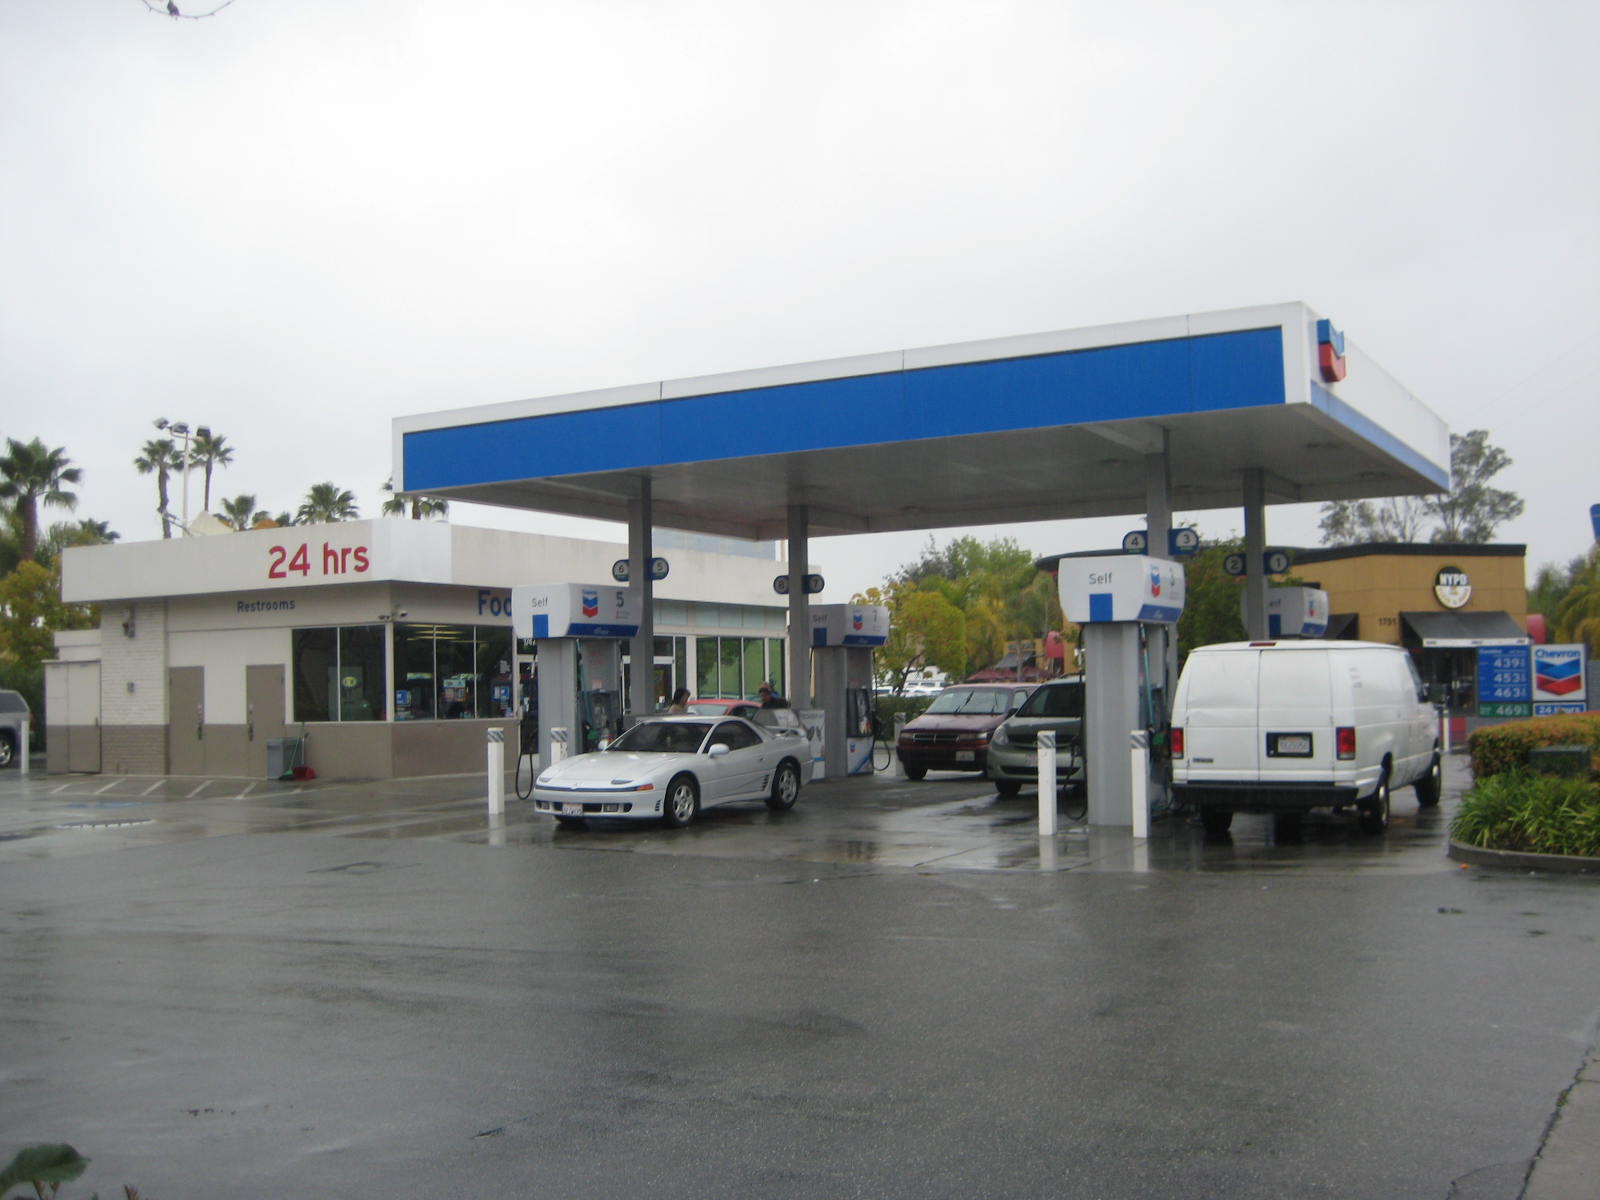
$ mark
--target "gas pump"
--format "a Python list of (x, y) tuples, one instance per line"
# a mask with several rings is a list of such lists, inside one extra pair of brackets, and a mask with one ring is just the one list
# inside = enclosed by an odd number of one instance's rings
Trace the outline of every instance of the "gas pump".
[(552, 730), (567, 730), (566, 755), (582, 753), (621, 733), (623, 641), (636, 635), (640, 621), (637, 594), (625, 587), (576, 584), (553, 584), (512, 589), (512, 618), (516, 636), (531, 638), (537, 643), (536, 689), (539, 720), (539, 755), (543, 765), (552, 762)]
[[(1185, 577), (1182, 565), (1162, 558), (1129, 555), (1060, 559), (1058, 581), (1064, 614), (1083, 628), (1086, 682), (1085, 750), (1089, 824), (1113, 826), (1140, 825), (1133, 819), (1133, 796), (1165, 798), (1169, 787), (1168, 762), (1160, 742), (1170, 724), (1170, 687), (1165, 675), (1165, 654), (1152, 651), (1152, 642), (1161, 645), (1181, 614), (1185, 603)], [(1147, 779), (1135, 780), (1129, 744), (1142, 734), (1147, 748)]]
[(872, 651), (886, 642), (890, 628), (888, 608), (876, 605), (838, 604), (811, 607), (815, 697), (824, 714), (823, 777), (872, 773), (874, 709), (872, 686)]
[[(1326, 591), (1305, 587), (1277, 587), (1268, 589), (1266, 605), (1269, 638), (1322, 638), (1327, 631), (1329, 615), (1329, 599)], [(1245, 615), (1245, 597), (1241, 595), (1241, 615)]]

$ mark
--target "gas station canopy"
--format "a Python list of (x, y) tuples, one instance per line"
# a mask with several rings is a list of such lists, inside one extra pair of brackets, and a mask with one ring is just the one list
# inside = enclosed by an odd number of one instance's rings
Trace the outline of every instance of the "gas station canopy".
[(396, 491), (470, 502), (624, 522), (647, 480), (655, 526), (756, 539), (785, 538), (791, 508), (805, 506), (811, 536), (1145, 513), (1152, 462), (1164, 461), (1172, 510), (1192, 511), (1245, 505), (1250, 472), (1269, 504), (1427, 493), (1449, 486), (1449, 435), (1444, 423), (1333, 326), (1299, 302), (744, 371), (396, 418), (393, 427)]

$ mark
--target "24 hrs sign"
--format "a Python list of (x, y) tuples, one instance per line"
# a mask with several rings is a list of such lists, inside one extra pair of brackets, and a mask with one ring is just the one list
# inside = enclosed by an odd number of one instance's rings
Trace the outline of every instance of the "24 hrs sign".
[(314, 576), (323, 577), (365, 574), (370, 568), (370, 558), (367, 546), (336, 546), (323, 542), (318, 553), (307, 542), (296, 546), (274, 545), (268, 548), (267, 579), (282, 580), (297, 575), (304, 579)]

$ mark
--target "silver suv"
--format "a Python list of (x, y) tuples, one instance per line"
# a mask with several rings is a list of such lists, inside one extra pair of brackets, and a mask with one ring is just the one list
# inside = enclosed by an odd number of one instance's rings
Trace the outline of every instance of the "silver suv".
[(1037, 737), (1043, 729), (1055, 732), (1057, 739), (1058, 780), (1067, 785), (1081, 783), (1084, 778), (1083, 732), (1084, 718), (1084, 680), (1081, 674), (1042, 683), (1011, 717), (997, 728), (991, 738), (987, 760), (986, 774), (995, 784), (997, 792), (1004, 796), (1017, 796), (1023, 786), (1037, 780)]
[(25, 698), (18, 692), (0, 689), (0, 768), (8, 767), (17, 761), (19, 755), (28, 752), (26, 742), (29, 730), (30, 710)]

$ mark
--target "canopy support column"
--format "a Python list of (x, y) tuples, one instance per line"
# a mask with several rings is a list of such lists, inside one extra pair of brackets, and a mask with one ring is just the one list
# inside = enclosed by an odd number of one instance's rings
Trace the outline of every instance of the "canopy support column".
[(1246, 558), (1244, 620), (1246, 637), (1251, 640), (1261, 640), (1267, 636), (1266, 602), (1267, 598), (1267, 577), (1265, 573), (1265, 471), (1259, 467), (1243, 470), (1245, 553)]
[(806, 505), (790, 505), (788, 511), (789, 611), (789, 677), (784, 688), (794, 707), (812, 707), (810, 657), (811, 627), (805, 581), (808, 570), (809, 511)]
[(652, 481), (646, 476), (639, 480), (638, 497), (629, 500), (629, 587), (638, 594), (640, 621), (638, 632), (630, 641), (631, 672), (626, 710), (637, 715), (655, 711), (654, 667), (653, 582), (651, 575), (651, 561), (653, 557), (653, 504)]

